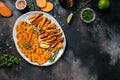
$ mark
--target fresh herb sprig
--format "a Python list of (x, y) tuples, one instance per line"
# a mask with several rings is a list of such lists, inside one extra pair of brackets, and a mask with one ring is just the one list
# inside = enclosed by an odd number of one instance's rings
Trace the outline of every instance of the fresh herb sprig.
[(56, 0), (56, 4), (59, 5), (60, 4), (59, 1), (60, 0)]
[(74, 14), (80, 11), (80, 9), (84, 8), (87, 4), (91, 2), (91, 0), (86, 0), (85, 2), (81, 3), (78, 9), (73, 12)]
[(27, 42), (23, 42), (22, 45), (23, 47), (29, 50), (33, 49), (32, 48), (32, 46)]
[(41, 31), (40, 28), (33, 25), (32, 24), (31, 29), (32, 29), (38, 33), (42, 32)]
[(29, 7), (30, 11), (34, 11), (35, 9), (34, 4), (32, 0), (30, 0), (29, 3)]
[(53, 55), (49, 60), (50, 63), (54, 62), (59, 52), (59, 48), (57, 51), (55, 51)]
[(0, 56), (0, 67), (6, 66), (4, 67), (10, 67), (14, 65), (15, 64), (19, 64), (19, 59), (16, 57), (12, 55), (10, 55), (6, 53), (5, 53), (1, 55)]

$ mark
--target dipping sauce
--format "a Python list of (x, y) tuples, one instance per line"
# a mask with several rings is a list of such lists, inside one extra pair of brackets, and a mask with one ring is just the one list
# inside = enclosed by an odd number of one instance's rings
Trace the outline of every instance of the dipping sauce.
[(25, 0), (17, 0), (15, 4), (17, 9), (22, 10), (26, 8), (26, 4), (27, 5)]

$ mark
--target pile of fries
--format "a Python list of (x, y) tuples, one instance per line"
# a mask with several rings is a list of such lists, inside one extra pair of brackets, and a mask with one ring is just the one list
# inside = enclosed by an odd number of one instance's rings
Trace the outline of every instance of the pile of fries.
[(17, 44), (19, 47), (21, 52), (33, 62), (37, 62), (39, 64), (43, 64), (47, 62), (52, 56), (54, 53), (54, 52), (63, 47), (63, 42), (64, 38), (62, 36), (63, 33), (60, 30), (56, 25), (55, 23), (51, 22), (51, 20), (49, 19), (41, 13), (36, 13), (38, 14), (35, 14), (29, 18), (30, 24), (23, 20), (19, 22), (16, 28), (17, 34), (16, 36), (18, 41), (17, 40)]

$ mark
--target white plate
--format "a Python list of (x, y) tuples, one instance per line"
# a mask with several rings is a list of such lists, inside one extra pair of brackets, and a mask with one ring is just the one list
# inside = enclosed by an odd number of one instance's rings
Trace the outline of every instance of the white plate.
[[(65, 50), (66, 44), (66, 40), (65, 35), (61, 27), (57, 21), (55, 20), (57, 19), (55, 19), (50, 15), (47, 13), (39, 11), (32, 11), (27, 13), (26, 13), (19, 17), (16, 21), (14, 25), (13, 32), (13, 37), (15, 44), (16, 47), (20, 55), (29, 63), (33, 65), (40, 66), (48, 66), (53, 64), (58, 61), (64, 52)], [(41, 64), (41, 65), (35, 62), (32, 62), (25, 56), (24, 55), (20, 50), (18, 44), (17, 46), (17, 42), (16, 33), (17, 35), (16, 28), (17, 24), (22, 20), (24, 20), (28, 22), (29, 23), (30, 23), (28, 19), (29, 17), (37, 13), (44, 13), (42, 14), (51, 20), (51, 22), (57, 23), (56, 24), (59, 29), (60, 27), (60, 29), (63, 34), (62, 36), (64, 37), (63, 46), (59, 51), (59, 52), (55, 60), (53, 61), (55, 62), (51, 62), (47, 61), (45, 64)]]

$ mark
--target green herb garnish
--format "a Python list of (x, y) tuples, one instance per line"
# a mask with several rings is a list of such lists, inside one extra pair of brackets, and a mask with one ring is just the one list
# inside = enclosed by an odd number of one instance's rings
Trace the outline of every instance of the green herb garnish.
[(33, 49), (32, 48), (32, 46), (28, 43), (27, 42), (23, 42), (22, 45), (23, 47), (29, 50)]
[(40, 33), (40, 28), (37, 27), (33, 25), (32, 24), (31, 29), (32, 29), (38, 33)]
[(15, 64), (19, 64), (19, 59), (17, 57), (10, 55), (9, 55), (5, 53), (1, 55), (0, 56), (0, 67), (4, 66), (9, 67), (13, 66)]
[(83, 20), (88, 21), (92, 20), (94, 15), (92, 11), (88, 10), (84, 10), (86, 11), (83, 11), (82, 16)]
[(59, 1), (60, 0), (56, 0), (56, 4), (59, 5), (60, 4)]
[(32, 0), (30, 0), (29, 3), (29, 7), (30, 11), (34, 11), (35, 10), (34, 3), (33, 4)]
[(52, 61), (53, 63), (56, 58), (59, 52), (59, 49), (56, 51), (55, 52), (51, 58), (49, 60), (50, 64)]
[(80, 9), (84, 8), (87, 4), (91, 2), (91, 0), (86, 0), (85, 2), (81, 3), (78, 9), (73, 12), (74, 13), (76, 13), (80, 11)]

